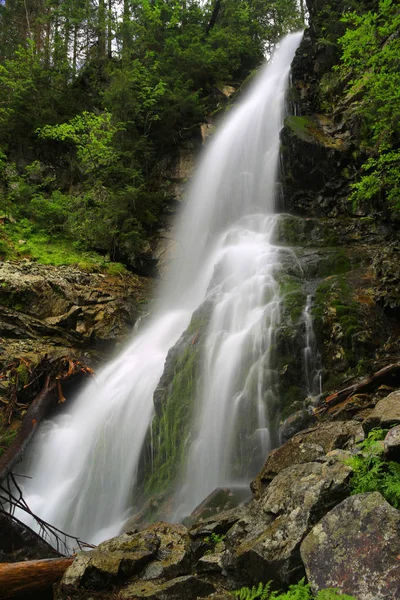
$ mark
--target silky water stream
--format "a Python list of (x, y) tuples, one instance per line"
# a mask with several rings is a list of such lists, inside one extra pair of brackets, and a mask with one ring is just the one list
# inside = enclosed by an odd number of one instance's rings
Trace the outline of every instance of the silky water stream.
[[(152, 316), (121, 354), (100, 372), (73, 401), (66, 403), (62, 414), (43, 423), (18, 471), (31, 478), (22, 480), (24, 496), (32, 511), (51, 524), (88, 542), (97, 543), (118, 533), (129, 515), (141, 451), (153, 414), (153, 393), (162, 374), (167, 353), (187, 328), (194, 310), (207, 299), (212, 307), (202, 360), (202, 372), (191, 438), (176, 502), (178, 513), (187, 515), (211, 490), (235, 478), (247, 483), (253, 468), (259, 467), (270, 446), (269, 403), (276, 398), (276, 386), (270, 364), (274, 335), (280, 316), (280, 297), (276, 274), (280, 269), (282, 249), (273, 244), (274, 214), (279, 147), (279, 134), (283, 120), (285, 92), (291, 63), (302, 34), (297, 32), (283, 40), (273, 58), (261, 70), (247, 94), (232, 111), (208, 145), (195, 175), (176, 233), (178, 255), (167, 282), (160, 287)], [(234, 439), (238, 429), (255, 440), (252, 461), (242, 461)]]

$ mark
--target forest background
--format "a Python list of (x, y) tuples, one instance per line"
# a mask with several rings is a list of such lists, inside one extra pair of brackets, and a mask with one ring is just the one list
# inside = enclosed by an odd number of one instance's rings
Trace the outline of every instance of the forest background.
[[(93, 267), (118, 261), (132, 267), (131, 257), (145, 253), (150, 238), (157, 232), (171, 200), (168, 182), (160, 176), (160, 164), (188, 138), (193, 136), (201, 123), (212, 120), (221, 109), (226, 110), (221, 89), (228, 84), (239, 92), (284, 33), (303, 28), (307, 15), (305, 0), (210, 0), (202, 3), (194, 0), (7, 0), (0, 5), (0, 257), (6, 259), (25, 257), (55, 264), (77, 262)], [(377, 201), (386, 205), (390, 215), (396, 217), (398, 210), (400, 127), (398, 109), (400, 96), (400, 16), (393, 0), (362, 2), (348, 0), (338, 31), (321, 32), (320, 44), (337, 54), (337, 68), (324, 78), (318, 101), (328, 113), (345, 94), (351, 98), (351, 115), (359, 119), (358, 132), (364, 163), (353, 193), (354, 202), (368, 200), (372, 211)]]

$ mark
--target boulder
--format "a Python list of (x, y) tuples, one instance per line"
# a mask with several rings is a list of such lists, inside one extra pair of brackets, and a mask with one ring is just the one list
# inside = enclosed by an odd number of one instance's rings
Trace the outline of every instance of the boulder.
[[(102, 543), (92, 551), (79, 553), (74, 562), (66, 572), (57, 590), (56, 599), (79, 598), (90, 598), (93, 591), (110, 589), (116, 585), (122, 586), (129, 582), (138, 587), (138, 595), (142, 585), (144, 594), (136, 597), (163, 598), (174, 598), (165, 580), (181, 580), (183, 575), (190, 571), (192, 559), (188, 533), (184, 526), (157, 522), (141, 532), (134, 531), (125, 533)], [(213, 590), (208, 587), (203, 595), (210, 594)], [(167, 585), (168, 595), (163, 584)], [(139, 575), (141, 582), (136, 582)], [(158, 589), (161, 585), (162, 593)]]
[(298, 581), (305, 574), (300, 558), (300, 543), (318, 520), (331, 508), (348, 495), (348, 481), (351, 469), (338, 460), (325, 463), (312, 462), (294, 465), (283, 470), (275, 477), (260, 498), (249, 505), (247, 513), (227, 534), (225, 542), (229, 550), (224, 557), (224, 566), (230, 577), (236, 580), (238, 586), (255, 584), (261, 581), (273, 580), (277, 585), (284, 585)]
[(217, 488), (204, 500), (195, 508), (189, 516), (184, 519), (184, 523), (188, 526), (205, 520), (212, 516), (229, 510), (238, 506), (245, 501), (250, 499), (251, 495), (250, 490), (247, 486), (237, 486), (239, 487), (225, 488)]
[(335, 422), (328, 422), (302, 432), (290, 439), (282, 446), (274, 450), (268, 455), (266, 463), (256, 478), (251, 484), (251, 488), (256, 498), (260, 497), (264, 489), (273, 478), (284, 469), (292, 465), (325, 460), (324, 455), (335, 449), (346, 449), (353, 446), (357, 442), (362, 440), (364, 436), (360, 423), (353, 421), (337, 421)]
[(400, 512), (390, 506), (378, 492), (350, 496), (328, 513), (312, 530), (301, 544), (301, 554), (313, 592), (329, 587), (338, 588), (341, 592), (355, 596), (359, 600), (392, 600), (400, 597)]
[(400, 391), (398, 390), (393, 392), (378, 402), (373, 410), (363, 422), (364, 431), (367, 433), (375, 427), (387, 428), (396, 425), (400, 424)]
[(400, 425), (390, 430), (387, 434), (384, 441), (384, 449), (385, 459), (389, 461), (393, 461), (400, 462)]

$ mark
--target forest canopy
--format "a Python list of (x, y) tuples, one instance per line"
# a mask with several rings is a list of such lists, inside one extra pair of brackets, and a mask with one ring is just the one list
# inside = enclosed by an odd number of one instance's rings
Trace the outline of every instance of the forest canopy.
[[(118, 259), (144, 252), (147, 239), (157, 227), (167, 194), (156, 174), (156, 167), (164, 157), (176, 149), (178, 141), (193, 133), (193, 128), (219, 107), (218, 88), (225, 84), (239, 86), (260, 63), (282, 35), (303, 26), (304, 0), (272, 0), (268, 1), (215, 0), (203, 2), (192, 0), (4, 0), (0, 5), (0, 174), (1, 213), (15, 221), (14, 227), (8, 225), (9, 236), (54, 240), (69, 239), (76, 249), (93, 249)], [(3, 236), (0, 242), (0, 252), (7, 256), (9, 241)]]

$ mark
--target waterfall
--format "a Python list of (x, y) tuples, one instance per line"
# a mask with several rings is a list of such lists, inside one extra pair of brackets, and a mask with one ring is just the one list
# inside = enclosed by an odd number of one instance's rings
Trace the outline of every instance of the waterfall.
[(306, 385), (307, 395), (310, 397), (315, 397), (322, 393), (321, 371), (318, 367), (319, 359), (311, 312), (312, 304), (312, 298), (311, 294), (308, 294), (302, 316), (305, 328), (305, 341), (303, 353), (303, 366)]
[[(291, 62), (302, 34), (287, 36), (267, 66), (261, 69), (248, 93), (229, 115), (206, 149), (190, 190), (187, 204), (179, 220), (176, 234), (178, 255), (167, 282), (161, 285), (152, 317), (120, 355), (100, 372), (72, 402), (66, 403), (62, 414), (45, 422), (41, 427), (19, 472), (32, 478), (24, 480), (24, 496), (32, 511), (57, 527), (86, 541), (97, 543), (118, 533), (129, 514), (140, 454), (153, 414), (153, 393), (162, 374), (167, 353), (188, 326), (193, 312), (207, 297), (213, 306), (203, 361), (202, 389), (191, 448), (188, 457), (188, 470), (201, 486), (187, 476), (182, 489), (193, 489), (184, 504), (189, 508), (221, 482), (232, 476), (232, 455), (236, 430), (250, 401), (256, 415), (249, 435), (256, 437), (260, 454), (264, 456), (269, 446), (268, 413), (269, 395), (274, 394), (273, 376), (268, 366), (274, 328), (279, 318), (279, 290), (274, 275), (279, 266), (279, 249), (272, 244), (280, 129), (282, 125), (285, 92)], [(195, 460), (198, 473), (192, 473)]]

